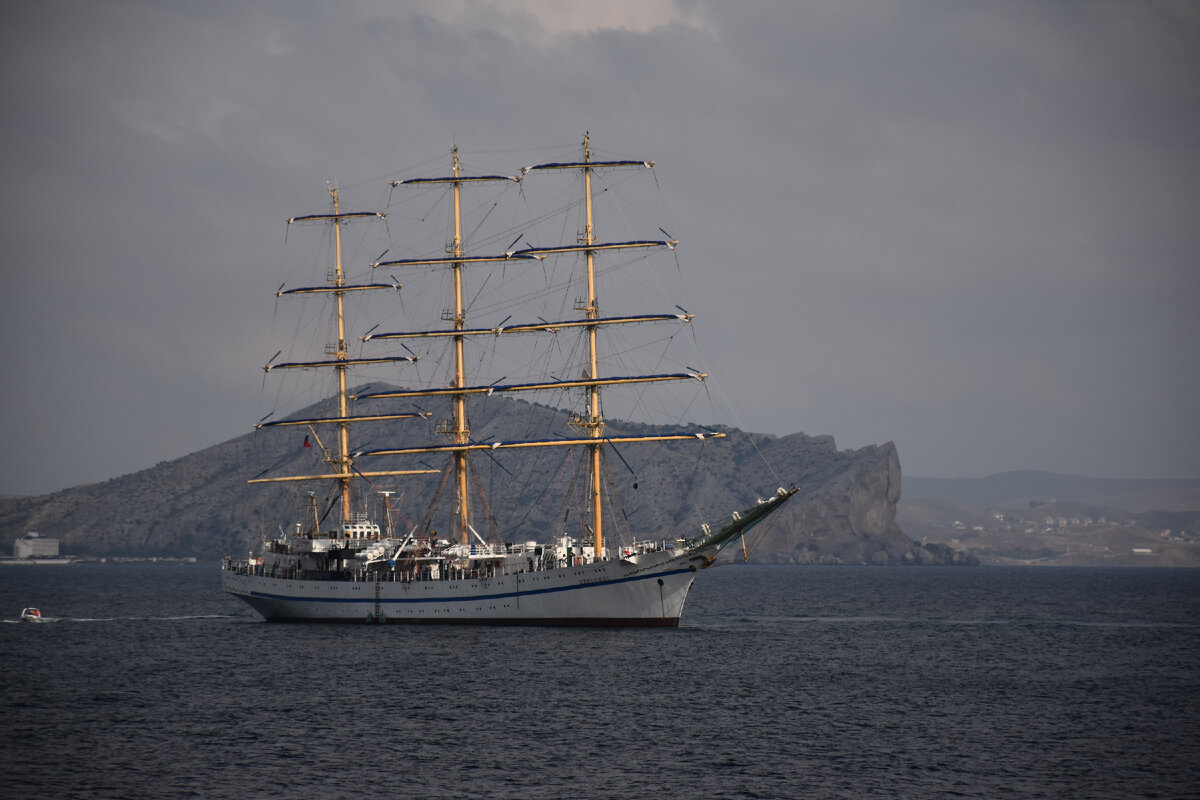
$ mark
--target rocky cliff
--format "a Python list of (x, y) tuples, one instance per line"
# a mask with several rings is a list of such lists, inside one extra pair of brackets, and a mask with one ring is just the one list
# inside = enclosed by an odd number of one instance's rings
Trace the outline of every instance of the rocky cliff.
[(801, 492), (781, 511), (777, 532), (765, 539), (756, 554), (756, 560), (771, 563), (816, 564), (971, 564), (974, 560), (935, 544), (918, 544), (906, 536), (896, 522), (897, 504), (901, 496), (901, 469), (898, 454), (893, 442), (849, 451), (838, 451), (832, 437), (796, 435), (763, 442), (763, 452), (777, 472), (790, 475)]
[[(726, 438), (700, 444), (686, 443), (622, 448), (609, 457), (606, 493), (619, 498), (626, 511), (612, 522), (609, 535), (691, 535), (703, 521), (715, 521), (784, 485), (801, 489), (783, 510), (755, 532), (763, 535), (749, 544), (754, 561), (778, 563), (920, 564), (954, 562), (953, 551), (916, 544), (902, 533), (895, 520), (901, 485), (900, 461), (892, 443), (840, 452), (831, 437), (796, 434), (780, 437), (723, 429)], [(193, 556), (208, 559), (245, 551), (298, 518), (312, 488), (289, 484), (246, 485), (266, 465), (278, 473), (321, 471), (319, 450), (302, 447), (303, 434), (252, 433), (137, 473), (44, 496), (0, 499), (0, 544), (10, 553), (13, 540), (30, 530), (60, 539), (64, 553), (103, 556)], [(503, 459), (478, 457), (474, 481), (490, 498), (490, 534), (507, 541), (534, 538), (528, 531), (561, 531), (580, 535), (582, 481), (576, 478), (579, 457), (545, 457), (545, 451), (506, 451)], [(490, 430), (531, 430), (561, 412), (519, 400), (495, 398), (482, 405), (473, 416), (474, 437), (486, 441)], [(421, 524), (440, 481), (437, 474), (378, 482), (375, 488), (392, 491), (397, 527)], [(612, 422), (609, 429), (612, 436), (649, 432), (650, 426)], [(389, 422), (368, 433), (373, 442), (402, 437)], [(315, 499), (321, 512), (329, 508), (325, 494)]]

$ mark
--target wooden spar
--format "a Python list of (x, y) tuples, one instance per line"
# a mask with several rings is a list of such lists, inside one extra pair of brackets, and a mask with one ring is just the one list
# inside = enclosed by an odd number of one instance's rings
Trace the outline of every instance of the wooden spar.
[(367, 415), (355, 416), (343, 418), (334, 417), (306, 419), (284, 420), (258, 423), (254, 425), (255, 430), (267, 427), (271, 427), (322, 424), (349, 423), (406, 419), (425, 418), (430, 416), (429, 412), (422, 413), (410, 413)]
[(415, 363), (419, 358), (415, 356), (402, 356), (398, 357), (387, 357), (325, 360), (306, 362), (293, 362), (274, 364), (266, 364), (263, 370), (269, 372), (280, 369), (310, 369), (316, 367), (331, 366), (336, 365), (342, 368), (354, 365), (372, 365), (404, 362)]
[(564, 329), (586, 327), (590, 325), (598, 326), (650, 322), (677, 322), (690, 323), (694, 316), (689, 313), (671, 313), (667, 314), (651, 314), (578, 320), (544, 321), (484, 328), (463, 329), (459, 331), (451, 330), (441, 330), (371, 333), (360, 337), (364, 342), (373, 340), (435, 338), (457, 336), (478, 336), (485, 335), (498, 336), (506, 334), (548, 332), (554, 332)]
[(398, 291), (403, 284), (393, 283), (391, 284), (369, 284), (353, 285), (345, 284), (340, 287), (321, 286), (301, 287), (286, 290), (281, 289), (276, 292), (276, 296), (280, 297), (298, 294), (318, 294), (323, 293), (386, 290)]
[[(359, 454), (363, 456), (386, 456), (428, 454), (442, 452), (475, 451), (493, 451), (499, 449), (535, 448), (586, 445), (590, 446), (595, 441), (592, 437), (578, 439), (559, 439), (528, 441), (496, 442), (481, 442), (462, 444), (405, 448), (392, 448), (369, 451)], [(705, 440), (711, 438), (724, 438), (726, 434), (712, 431), (706, 431), (702, 433), (690, 433), (632, 436), (614, 437), (603, 437), (598, 444), (618, 444), (675, 441), (694, 440)]]
[(707, 373), (675, 373), (670, 374), (590, 379), (563, 380), (525, 384), (474, 386), (421, 390), (401, 390), (370, 393), (355, 396), (355, 399), (376, 399), (478, 394), (490, 394), (500, 392), (517, 392), (553, 389), (580, 388), (604, 385), (613, 385), (681, 380), (706, 380)]
[(412, 470), (358, 471), (347, 473), (319, 473), (321, 474), (249, 479), (248, 484), (290, 482), (316, 480), (330, 480), (349, 481), (356, 477), (370, 478), (377, 477), (387, 477), (430, 474), (438, 474), (440, 470)]

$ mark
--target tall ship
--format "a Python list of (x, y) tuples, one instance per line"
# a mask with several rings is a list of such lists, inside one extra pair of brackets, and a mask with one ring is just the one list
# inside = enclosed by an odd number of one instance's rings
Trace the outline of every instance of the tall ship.
[[(325, 283), (278, 289), (277, 298), (320, 301), (330, 330), (323, 358), (267, 362), (267, 373), (321, 374), (333, 379), (332, 399), (319, 414), (259, 420), (259, 433), (290, 431), (322, 469), (280, 475), (269, 469), (250, 482), (292, 487), (296, 516), (245, 558), (227, 557), (222, 565), (223, 587), (270, 621), (632, 626), (677, 626), (694, 579), (728, 548), (745, 552), (747, 534), (785, 504), (796, 490), (780, 488), (749, 506), (689, 530), (638, 531), (622, 509), (609, 463), (627, 466), (636, 447), (690, 443), (702, 447), (726, 433), (700, 424), (690, 430), (643, 429), (617, 434), (607, 428), (602, 399), (613, 390), (670, 390), (669, 384), (705, 382), (700, 370), (621, 374), (620, 346), (604, 349), (615, 332), (659, 326), (689, 326), (693, 316), (681, 307), (658, 313), (601, 314), (600, 288), (622, 274), (608, 265), (636, 262), (649, 253), (675, 250), (671, 236), (610, 241), (598, 237), (593, 218), (597, 177), (653, 170), (653, 161), (596, 158), (585, 135), (581, 158), (524, 166), (514, 175), (470, 174), (453, 149), (449, 175), (395, 180), (383, 188), (389, 210), (347, 209), (332, 186), (329, 210), (287, 220), (323, 226), (329, 234)], [(475, 464), (482, 459), (503, 484), (520, 482), (505, 458), (561, 459), (551, 474), (579, 500), (562, 515), (509, 514), (503, 527)], [(516, 207), (544, 224), (550, 213), (528, 212), (532, 183), (570, 176), (571, 200), (542, 187), (575, 222), (574, 240), (535, 245), (521, 222), (498, 226), (487, 238), (472, 236), (497, 209), (486, 192), (517, 191)], [(525, 431), (472, 433), (472, 409), (496, 395), (552, 397), (568, 407), (556, 416), (566, 428), (531, 436)], [(395, 225), (412, 234), (433, 214), (407, 210), (388, 216), (398, 193), (445, 210), (440, 253), (385, 260)], [(363, 258), (367, 279), (352, 278), (343, 260), (343, 229), (358, 223), (385, 227), (383, 255)], [(388, 295), (387, 308), (405, 329), (386, 331), (381, 323), (350, 340), (350, 305), (368, 295)], [(403, 281), (408, 275), (440, 283), (441, 323), (410, 328), (408, 311), (435, 303), (423, 295), (407, 304)], [(434, 350), (445, 356), (438, 376), (352, 386), (357, 369), (414, 370)], [(578, 293), (556, 314), (530, 300)], [(550, 506), (550, 486), (524, 495), (535, 506)], [(514, 365), (519, 381), (487, 369), (494, 360)], [(377, 443), (372, 436), (409, 430), (399, 440)], [(531, 401), (520, 406), (534, 418), (545, 407)], [(528, 317), (507, 307), (534, 306)], [(476, 250), (477, 238), (495, 250)]]

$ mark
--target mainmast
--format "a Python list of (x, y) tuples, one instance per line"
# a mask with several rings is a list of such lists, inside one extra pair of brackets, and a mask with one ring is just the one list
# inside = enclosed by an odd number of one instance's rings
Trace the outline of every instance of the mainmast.
[[(464, 255), (461, 227), (461, 190), (460, 171), (457, 147), (452, 149), (453, 165), (453, 189), (454, 233), (451, 254), (456, 260), (452, 265), (454, 305), (452, 322), (454, 331), (454, 388), (461, 391), (465, 386), (464, 345), (465, 337), (461, 332), (465, 327), (465, 317), (462, 298), (462, 259)], [(467, 486), (467, 451), (455, 451), (453, 456), (458, 505), (457, 512), (460, 543), (469, 545), (469, 508)], [(452, 422), (454, 442), (458, 445), (466, 445), (469, 440), (469, 431), (466, 413), (466, 396), (460, 391), (454, 395)]]
[[(348, 413), (347, 368), (346, 361), (349, 355), (345, 331), (344, 306), (344, 292), (340, 291), (345, 282), (342, 264), (341, 241), (341, 224), (338, 190), (335, 186), (329, 188), (332, 197), (335, 244), (335, 270), (334, 277), (337, 337), (334, 354), (338, 362), (335, 366), (338, 382), (338, 404), (340, 420), (337, 424), (339, 442), (336, 463), (339, 473), (348, 476), (352, 467), (349, 444), (349, 424), (346, 420)], [(351, 522), (351, 481), (349, 477), (339, 478), (343, 523)]]
[[(468, 334), (465, 330), (466, 316), (463, 300), (463, 269), (466, 264), (481, 261), (508, 260), (511, 255), (482, 259), (466, 257), (462, 235), (461, 184), (500, 181), (515, 181), (513, 177), (497, 175), (462, 176), (457, 147), (452, 149), (452, 173), (449, 177), (401, 180), (392, 182), (393, 187), (405, 184), (450, 184), (452, 192), (454, 227), (453, 239), (447, 251), (448, 259), (405, 259), (374, 264), (373, 267), (427, 264), (449, 264), (452, 273), (453, 309), (443, 314), (443, 319), (453, 324), (449, 333), (453, 338), (454, 377), (449, 392), (453, 397), (451, 425), (442, 428), (442, 432), (449, 433), (453, 440), (453, 466), (457, 499), (456, 517), (460, 543), (469, 544), (471, 526), (468, 481), (468, 450), (465, 446), (471, 441), (466, 408), (466, 380), (464, 346)], [(381, 335), (368, 338), (386, 338)]]
[[(594, 442), (588, 446), (591, 466), (591, 492), (592, 524), (594, 539), (594, 557), (598, 559), (603, 555), (603, 526), (601, 480), (601, 446), (599, 440), (603, 433), (604, 426), (600, 404), (600, 384), (595, 384), (589, 388), (588, 419), (585, 426)], [(589, 248), (585, 252), (587, 280), (587, 301), (585, 311), (588, 320), (593, 321), (599, 317), (597, 304), (595, 282), (595, 250), (591, 249), (596, 243), (593, 223), (589, 134), (585, 132), (583, 169), (585, 193), (586, 225), (583, 243)], [(598, 378), (597, 326), (593, 323), (587, 326), (589, 357), (589, 378)]]

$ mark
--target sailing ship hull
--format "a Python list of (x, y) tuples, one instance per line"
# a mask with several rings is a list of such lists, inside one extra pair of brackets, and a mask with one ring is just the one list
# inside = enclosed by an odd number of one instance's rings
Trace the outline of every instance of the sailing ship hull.
[(550, 570), (507, 574), (485, 579), (390, 581), (386, 572), (378, 575), (384, 579), (360, 581), (293, 579), (228, 569), (223, 572), (224, 589), (244, 600), (268, 621), (374, 623), (521, 625), (547, 625), (676, 627), (697, 571), (709, 563), (709, 555), (692, 551), (648, 564), (616, 559)]

